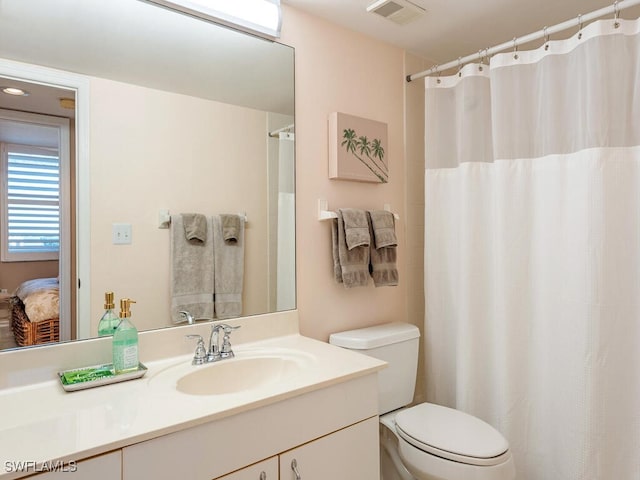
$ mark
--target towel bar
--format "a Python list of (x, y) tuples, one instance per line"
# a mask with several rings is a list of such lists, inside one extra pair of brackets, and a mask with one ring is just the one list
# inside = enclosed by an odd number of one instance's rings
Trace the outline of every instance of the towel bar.
[[(328, 210), (328, 204), (327, 200), (319, 199), (318, 202), (318, 220), (323, 221), (332, 219), (337, 218), (337, 212)], [(385, 204), (383, 210), (391, 212), (391, 208), (390, 204)], [(395, 220), (399, 220), (400, 216), (396, 213), (392, 212)]]
[[(158, 213), (158, 229), (169, 229), (171, 222), (171, 217), (168, 209), (161, 209)], [(241, 212), (237, 214), (244, 219), (245, 225), (248, 221), (247, 217), (246, 212)]]

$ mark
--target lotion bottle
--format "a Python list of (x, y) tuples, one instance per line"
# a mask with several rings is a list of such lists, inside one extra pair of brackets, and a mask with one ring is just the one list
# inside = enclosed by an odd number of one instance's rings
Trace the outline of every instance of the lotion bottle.
[(130, 303), (137, 303), (129, 298), (120, 299), (120, 314), (119, 312), (120, 321), (113, 335), (113, 363), (115, 374), (125, 373), (137, 370), (139, 367), (138, 342), (138, 333), (136, 328), (131, 321)]
[(114, 292), (105, 292), (105, 301), (104, 305), (105, 311), (98, 324), (98, 335), (101, 336), (113, 335), (120, 321), (118, 316), (114, 310), (115, 306), (114, 301)]

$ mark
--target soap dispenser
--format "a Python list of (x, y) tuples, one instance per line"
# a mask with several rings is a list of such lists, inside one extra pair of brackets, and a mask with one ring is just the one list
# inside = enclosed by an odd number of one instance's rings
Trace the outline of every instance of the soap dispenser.
[(114, 292), (105, 292), (105, 301), (104, 305), (105, 311), (98, 324), (98, 335), (103, 336), (112, 335), (120, 322), (118, 315), (114, 311), (115, 306), (114, 301)]
[(138, 345), (138, 333), (136, 328), (131, 321), (130, 303), (137, 303), (129, 298), (120, 299), (120, 314), (119, 312), (120, 321), (113, 335), (113, 364), (115, 373), (118, 374), (137, 370), (139, 366)]

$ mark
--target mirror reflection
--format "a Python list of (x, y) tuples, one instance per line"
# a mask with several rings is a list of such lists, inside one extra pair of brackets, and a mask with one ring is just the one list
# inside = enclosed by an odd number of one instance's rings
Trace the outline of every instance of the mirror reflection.
[[(104, 293), (113, 290), (116, 300), (125, 297), (136, 299), (132, 317), (139, 330), (171, 326), (183, 317), (172, 313), (172, 229), (161, 228), (163, 214), (199, 213), (209, 219), (224, 214), (246, 218), (244, 226), (243, 279), (240, 310), (234, 317), (295, 308), (295, 244), (293, 48), (246, 35), (140, 1), (124, 0), (3, 0), (0, 9), (0, 85), (24, 89), (29, 95), (0, 94), (0, 142), (3, 146), (3, 192), (7, 192), (8, 171), (27, 159), (45, 169), (44, 178), (59, 178), (57, 187), (35, 200), (18, 192), (3, 196), (1, 208), (22, 221), (15, 208), (47, 208), (51, 215), (33, 214), (42, 224), (18, 230), (19, 220), (3, 225), (1, 243), (3, 255), (0, 271), (0, 306), (0, 348), (12, 347), (16, 332), (9, 332), (8, 300), (22, 285), (22, 295), (31, 288), (47, 299), (59, 295), (59, 319), (50, 326), (61, 340), (95, 337), (104, 308)], [(29, 229), (34, 237), (31, 247), (38, 254), (27, 259), (7, 250), (27, 249)], [(18, 327), (30, 336), (34, 322)], [(47, 309), (41, 304), (23, 312), (26, 317), (30, 311)], [(56, 218), (59, 223), (59, 239), (53, 232)], [(32, 339), (26, 345), (43, 343)]]

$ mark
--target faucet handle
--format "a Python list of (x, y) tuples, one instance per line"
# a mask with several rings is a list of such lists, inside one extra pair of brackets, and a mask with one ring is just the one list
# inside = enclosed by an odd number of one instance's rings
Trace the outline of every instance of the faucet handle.
[(205, 346), (204, 341), (201, 335), (195, 334), (184, 335), (187, 339), (198, 339), (196, 348), (192, 362), (193, 365), (200, 365), (205, 363), (206, 358), (207, 354)]
[(220, 324), (216, 326), (218, 327), (217, 328), (221, 329), (224, 331), (225, 335), (229, 335), (232, 331), (241, 328), (241, 325), (233, 326), (231, 326), (227, 324)]
[(222, 330), (223, 330), (224, 334), (223, 339), (223, 343), (220, 350), (220, 358), (234, 358), (234, 353), (231, 348), (230, 337), (230, 333), (235, 330), (241, 327), (239, 326), (232, 326), (225, 324), (221, 324), (217, 327)]

